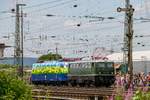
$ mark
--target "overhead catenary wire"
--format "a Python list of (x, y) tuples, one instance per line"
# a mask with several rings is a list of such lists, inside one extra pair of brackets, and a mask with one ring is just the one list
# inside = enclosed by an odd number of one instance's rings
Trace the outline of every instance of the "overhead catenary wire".
[[(58, 4), (53, 5), (49, 7), (46, 7), (46, 8), (41, 8), (41, 9), (38, 9), (33, 11), (26, 12), (27, 14), (33, 14), (34, 12), (38, 12), (43, 10), (47, 10), (47, 9), (53, 8), (64, 5), (75, 0), (69, 0), (64, 2), (61, 2), (61, 1), (63, 1), (63, 0), (54, 0), (55, 1), (45, 2), (45, 3), (41, 3), (42, 4), (32, 5), (33, 6), (26, 7), (22, 9), (27, 9), (27, 8), (34, 8), (34, 7), (39, 7), (39, 6), (47, 5), (47, 4), (53, 4), (53, 3), (57, 3), (58, 2)], [(11, 10), (10, 11), (8, 10), (7, 11), (2, 11), (0, 13), (6, 13), (6, 12), (10, 12)], [(6, 19), (10, 17), (4, 17), (4, 18), (0, 18), (0, 21), (1, 19)], [(60, 3), (59, 3), (60, 2)], [(10, 18), (11, 18), (11, 17)]]
[[(49, 34), (51, 34), (47, 32), (50, 32), (56, 33), (54, 32), (53, 31), (57, 29), (59, 31), (66, 29), (67, 30), (73, 30), (67, 33), (69, 33), (70, 34), (75, 32), (76, 33), (81, 32), (80, 33), (84, 32), (83, 33), (85, 32), (81, 30), (80, 32), (80, 28), (81, 29), (80, 27), (82, 27), (82, 25), (79, 27), (74, 26), (73, 25), (74, 29), (68, 29), (68, 27), (60, 26), (62, 25), (57, 25), (58, 24), (60, 23), (58, 22), (57, 21), (56, 25), (55, 27), (54, 24), (48, 25), (47, 26), (47, 29), (44, 24), (45, 23), (47, 22), (43, 22), (43, 27), (42, 27), (40, 31), (39, 29), (38, 35), (40, 33), (41, 34), (45, 33), (44, 32)], [(91, 27), (95, 27), (96, 24), (99, 25), (99, 26), (97, 26), (97, 28), (100, 27), (101, 28), (105, 27), (107, 28), (102, 29), (104, 31), (106, 31), (105, 33), (107, 33), (107, 30), (110, 30), (108, 29), (112, 30), (114, 28), (112, 27), (113, 28), (109, 27), (108, 28), (106, 27), (108, 26), (103, 26), (103, 24), (104, 23), (105, 25), (107, 22), (106, 23), (104, 22), (101, 23), (102, 22), (93, 22), (95, 23), (92, 23), (91, 22)], [(70, 19), (72, 18), (64, 14), (64, 17), (67, 17), (66, 20), (69, 19)], [(110, 24), (115, 22), (116, 24), (117, 22), (116, 18), (114, 22), (114, 20), (111, 22), (111, 21), (107, 23), (110, 23)], [(37, 26), (37, 24), (36, 23), (34, 23), (30, 25), (33, 25), (33, 28)], [(87, 22), (83, 23), (85, 22), (82, 23), (83, 25), (90, 24), (90, 23)], [(121, 19), (119, 20), (118, 18), (119, 23), (125, 23), (123, 21), (121, 22)], [(33, 29), (32, 31), (29, 32), (32, 33), (34, 34), (35, 33)], [(101, 29), (98, 31), (94, 31), (98, 33), (102, 30)], [(63, 16), (56, 15), (58, 16), (55, 17), (62, 17), (63, 19)], [(78, 19), (76, 20), (81, 19), (81, 23), (82, 21), (82, 18), (75, 18)], [(39, 15), (39, 16), (43, 16), (41, 12)], [(89, 34), (92, 33), (92, 29), (93, 30), (92, 28), (90, 32), (89, 30), (90, 33)], [(88, 32), (89, 31), (85, 31), (86, 34), (88, 34)], [(107, 14), (107, 10), (106, 13), (104, 10), (104, 14)], [(42, 10), (41, 6), (42, 7), (41, 5), (39, 9), (38, 7), (39, 10), (41, 8)], [(75, 17), (80, 17), (78, 15)], [(48, 27), (49, 26), (51, 26), (51, 28)], [(58, 5), (56, 8), (59, 7)], [(121, 18), (122, 16), (118, 17)], [(56, 21), (54, 20), (53, 20), (54, 22)], [(58, 33), (60, 34), (61, 33), (57, 32)], [(100, 25), (102, 25), (101, 27)], [(96, 30), (95, 28), (94, 30)], [(63, 34), (62, 32), (61, 34)], [(29, 34), (28, 36), (30, 36)], [(32, 7), (31, 8), (32, 10)], [(48, 28), (48, 31), (47, 30)]]
[(52, 6), (47, 7), (35, 10), (27, 12), (29, 14), (36, 13), (34, 12), (39, 12), (45, 10), (46, 10), (60, 6), (62, 6), (68, 3), (72, 2), (72, 0), (70, 0), (56, 4)]
[[(81, 24), (85, 25), (89, 24), (90, 25), (94, 25), (99, 24), (97, 25), (104, 24), (110, 24), (116, 22), (123, 24), (125, 23), (118, 20), (115, 19), (115, 20), (107, 22), (103, 22), (99, 23), (100, 22), (90, 24), (90, 23), (87, 22), (86, 24), (85, 22)], [(56, 26), (53, 28), (49, 28), (48, 27), (49, 27), (53, 25), (48, 25), (47, 28), (49, 29), (45, 31), (50, 32), (48, 30), (50, 30), (50, 31), (54, 30), (58, 29), (57, 30), (63, 29), (66, 27), (58, 26), (56, 22)], [(118, 26), (120, 25), (113, 27), (112, 25), (110, 28), (108, 27), (104, 27), (97, 30), (103, 30), (107, 29), (107, 28), (112, 29), (116, 27), (117, 29), (117, 27), (120, 28)], [(74, 30), (75, 28), (75, 31), (78, 27), (75, 25), (72, 25), (72, 29), (69, 30)], [(140, 24), (140, 22), (134, 22), (134, 24)], [(43, 30), (42, 28), (42, 32), (46, 32)], [(76, 27), (73, 28), (73, 26), (76, 26)], [(99, 27), (98, 25), (97, 27)], [(44, 26), (43, 28), (45, 28)], [(39, 29), (41, 29), (40, 27)], [(78, 30), (80, 30), (79, 28)], [(96, 30), (95, 28), (94, 30)], [(71, 26), (70, 25), (70, 27), (71, 27)], [(82, 26), (81, 25), (81, 27), (82, 27)], [(67, 30), (67, 27), (66, 28)], [(36, 30), (37, 30), (37, 29), (36, 28)], [(91, 31), (92, 31), (92, 30), (91, 29)], [(33, 30), (33, 32), (34, 32), (34, 31)]]
[(25, 7), (24, 8), (24, 9), (28, 9), (36, 7), (45, 6), (46, 5), (55, 3), (63, 1), (64, 0), (52, 0), (54, 1), (50, 1), (38, 4)]
[[(54, 15), (54, 17), (58, 17), (71, 18), (81, 18), (79, 19), (84, 18), (89, 18), (85, 16), (70, 16), (58, 15)], [(99, 18), (97, 17), (93, 16), (95, 17), (88, 17), (91, 18)], [(103, 18), (105, 17), (100, 17)], [(89, 16), (90, 16), (90, 15), (89, 14)], [(116, 17), (115, 18), (116, 20)], [(118, 22), (119, 22), (119, 21), (118, 20)], [(52, 24), (52, 26), (53, 26), (53, 25)]]
[(12, 15), (11, 17), (9, 16), (7, 17), (0, 17), (0, 20), (8, 20), (12, 18)]

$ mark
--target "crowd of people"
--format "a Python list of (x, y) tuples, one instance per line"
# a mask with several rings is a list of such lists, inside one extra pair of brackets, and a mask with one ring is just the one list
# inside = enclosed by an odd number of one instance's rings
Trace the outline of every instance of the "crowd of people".
[[(150, 86), (150, 72), (147, 74), (146, 74), (142, 72), (138, 73), (133, 75), (132, 86), (134, 88), (139, 87), (143, 87)], [(128, 89), (130, 80), (129, 74), (122, 74), (118, 72), (116, 75), (116, 79), (115, 84), (116, 87), (122, 86), (125, 88), (123, 89)]]

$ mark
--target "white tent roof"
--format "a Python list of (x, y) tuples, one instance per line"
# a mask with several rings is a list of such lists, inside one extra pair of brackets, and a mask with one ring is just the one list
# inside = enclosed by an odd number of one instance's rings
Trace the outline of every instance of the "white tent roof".
[[(141, 61), (150, 60), (150, 51), (136, 51), (134, 52), (133, 53), (133, 60), (136, 61)], [(118, 61), (123, 61), (123, 53), (115, 53), (107, 56), (109, 60)]]

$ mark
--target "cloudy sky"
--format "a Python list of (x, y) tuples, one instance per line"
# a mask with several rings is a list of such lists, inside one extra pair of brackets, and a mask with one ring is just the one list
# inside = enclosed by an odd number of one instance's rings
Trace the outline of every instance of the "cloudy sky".
[[(0, 0), (0, 42), (13, 47), (5, 49), (5, 56), (13, 56), (14, 39), (15, 25), (15, 14), (11, 13), (11, 9), (15, 8), (15, 2), (27, 4), (23, 9), (26, 16), (24, 18), (24, 55), (27, 57), (37, 57), (40, 55), (45, 54), (51, 52), (56, 52), (56, 47), (59, 53), (66, 57), (84, 57), (94, 55), (100, 55), (105, 52), (109, 53), (116, 52), (120, 52), (123, 45), (124, 23), (124, 12), (119, 13), (116, 11), (117, 7), (124, 7), (125, 3), (125, 0), (22, 0), (18, 1), (14, 0)], [(131, 0), (131, 3), (135, 9), (134, 16), (134, 36), (133, 47), (134, 51), (145, 50), (150, 50), (150, 42), (149, 44), (150, 34), (150, 1), (148, 0)], [(110, 19), (111, 16), (115, 19)], [(48, 17), (47, 14), (52, 15)]]

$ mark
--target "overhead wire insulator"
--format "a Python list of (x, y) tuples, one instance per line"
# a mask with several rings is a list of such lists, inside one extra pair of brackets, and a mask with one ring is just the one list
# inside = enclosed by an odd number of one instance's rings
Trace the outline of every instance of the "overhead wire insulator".
[(50, 14), (45, 15), (49, 17), (55, 16), (56, 15)]
[(75, 4), (74, 6), (73, 4), (73, 7), (77, 7), (79, 6)]
[(14, 13), (15, 11), (15, 9), (11, 9), (11, 12)]
[(80, 25), (82, 24), (77, 24), (78, 27), (82, 26)]

